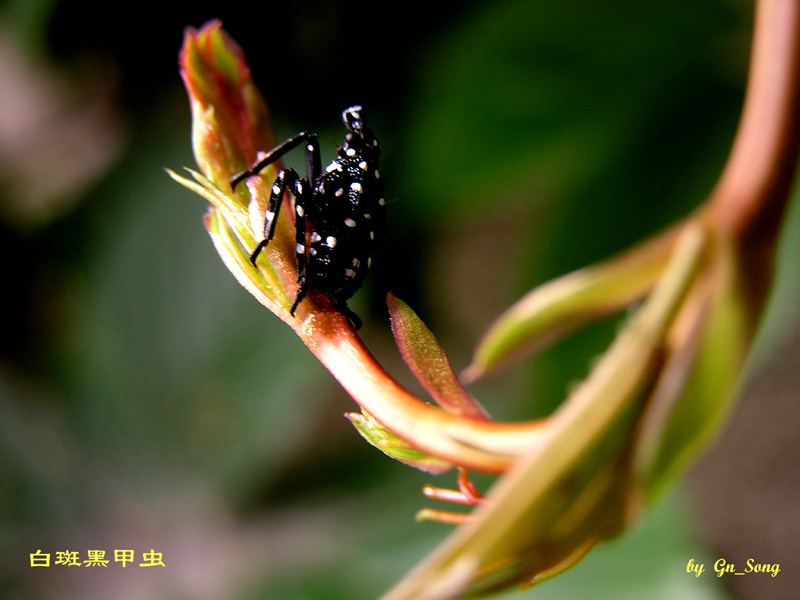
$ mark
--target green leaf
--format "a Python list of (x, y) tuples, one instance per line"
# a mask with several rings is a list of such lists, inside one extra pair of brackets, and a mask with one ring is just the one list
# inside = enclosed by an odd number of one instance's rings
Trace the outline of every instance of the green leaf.
[(464, 387), (458, 379), (448, 359), (432, 333), (407, 304), (390, 293), (387, 297), (393, 335), (403, 358), (415, 376), (441, 407), (452, 413), (476, 419), (487, 419), (486, 412), (478, 402)]
[(373, 418), (365, 410), (360, 413), (346, 413), (346, 416), (366, 441), (393, 459), (418, 469), (434, 474), (441, 474), (451, 469), (453, 465), (447, 462), (424, 453), (390, 432)]
[(466, 380), (473, 381), (546, 346), (590, 323), (625, 309), (648, 293), (665, 267), (675, 240), (675, 228), (664, 234), (599, 264), (576, 271), (535, 288), (501, 315), (490, 328), (476, 349), (472, 363), (464, 373)]
[(749, 313), (741, 296), (736, 293), (737, 284), (732, 263), (733, 255), (728, 248), (714, 253), (713, 276), (696, 289), (684, 308), (681, 326), (683, 340), (665, 360), (662, 375), (654, 388), (646, 411), (642, 417), (632, 461), (636, 482), (643, 494), (644, 503), (652, 501), (715, 436), (728, 414), (734, 400), (750, 345), (750, 336), (747, 332)]

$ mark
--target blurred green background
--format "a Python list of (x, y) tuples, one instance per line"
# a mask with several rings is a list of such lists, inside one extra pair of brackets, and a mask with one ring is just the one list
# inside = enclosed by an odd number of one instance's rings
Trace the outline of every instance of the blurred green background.
[[(0, 1), (0, 219), (4, 285), (0, 367), (0, 597), (12, 599), (375, 599), (448, 533), (446, 525), (413, 523), (414, 512), (428, 504), (419, 489), (433, 478), (390, 461), (363, 443), (341, 414), (356, 407), (292, 333), (237, 285), (218, 259), (202, 225), (204, 202), (170, 180), (162, 169), (191, 166), (189, 107), (176, 68), (183, 27), (218, 17), (242, 47), (271, 109), (278, 139), (305, 128), (317, 131), (327, 157), (342, 140), (341, 109), (363, 103), (382, 144), (391, 231), (368, 283), (351, 304), (365, 320), (363, 338), (388, 369), (416, 393), (391, 341), (383, 297), (389, 289), (416, 308), (461, 370), (482, 332), (498, 313), (536, 283), (607, 256), (658, 230), (703, 202), (724, 163), (742, 107), (753, 7), (743, 0), (470, 1), (446, 7), (414, 1), (388, 8), (365, 2), (155, 3), (89, 4), (74, 0)], [(722, 440), (628, 537), (600, 547), (565, 576), (509, 598), (794, 599), (800, 586), (800, 394), (799, 312), (800, 212), (796, 201), (784, 232), (777, 284), (739, 408)], [(610, 339), (615, 323), (602, 323), (500, 377), (475, 385), (475, 392), (496, 418), (519, 419), (548, 413)], [(29, 553), (48, 552), (128, 549), (163, 552), (166, 568), (30, 567)], [(713, 562), (719, 558), (743, 565), (747, 558), (782, 566), (778, 576), (714, 577)], [(700, 578), (686, 572), (689, 559), (707, 564)], [(453, 475), (432, 482), (452, 487)]]

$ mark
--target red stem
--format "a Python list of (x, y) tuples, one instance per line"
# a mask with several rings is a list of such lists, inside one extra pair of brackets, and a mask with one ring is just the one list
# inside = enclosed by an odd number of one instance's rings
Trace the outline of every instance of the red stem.
[(784, 211), (795, 175), (800, 145), (800, 2), (796, 0), (763, 0), (757, 4), (748, 84), (742, 116), (732, 151), (721, 177), (708, 202), (708, 214), (712, 225), (719, 234), (743, 238), (755, 235), (773, 237)]
[(494, 473), (504, 472), (516, 458), (529, 449), (538, 439), (546, 420), (529, 421), (520, 423), (500, 423), (454, 415), (424, 402), (400, 386), (379, 364), (339, 312), (320, 303), (308, 312), (304, 306), (297, 312), (301, 322), (294, 328), (310, 349), (362, 408), (396, 435), (413, 443), (415, 447), (429, 454), (475, 471)]

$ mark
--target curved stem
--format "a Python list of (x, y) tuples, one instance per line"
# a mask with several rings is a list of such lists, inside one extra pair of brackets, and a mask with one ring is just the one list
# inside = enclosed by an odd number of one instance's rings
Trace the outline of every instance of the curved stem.
[(551, 418), (517, 423), (498, 423), (455, 415), (426, 404), (405, 390), (379, 365), (341, 313), (322, 303), (301, 315), (295, 329), (311, 350), (363, 409), (389, 430), (424, 452), (466, 468), (495, 473), (504, 472), (519, 456), (536, 454), (576, 414), (588, 414), (587, 407), (592, 403), (600, 404), (602, 411), (615, 407), (614, 401), (634, 398), (648, 385), (655, 371), (664, 332), (681, 302), (698, 266), (706, 240), (704, 228), (696, 224), (686, 228), (660, 282), (636, 317), (629, 322), (578, 390), (572, 394)]
[(757, 4), (748, 82), (741, 120), (732, 150), (721, 177), (708, 202), (708, 215), (711, 224), (718, 233), (728, 236), (741, 237), (751, 235), (755, 229), (768, 235), (773, 234), (778, 225), (787, 201), (797, 165), (800, 145), (800, 0), (762, 0)]
[(420, 450), (469, 469), (490, 473), (503, 473), (516, 459), (532, 447), (546, 428), (547, 419), (515, 423), (501, 423), (455, 415), (424, 402), (407, 391), (388, 374), (372, 355), (341, 314), (324, 308), (300, 315), (302, 323), (295, 329), (310, 349), (362, 408), (396, 435), (411, 442)]

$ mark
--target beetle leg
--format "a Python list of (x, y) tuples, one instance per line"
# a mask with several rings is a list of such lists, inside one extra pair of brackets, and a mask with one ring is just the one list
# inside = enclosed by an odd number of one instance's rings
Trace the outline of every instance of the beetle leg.
[(270, 200), (267, 208), (265, 212), (265, 218), (264, 237), (259, 243), (251, 254), (250, 258), (250, 262), (255, 266), (258, 255), (268, 244), (273, 237), (286, 187), (295, 184), (299, 177), (293, 169), (289, 168), (280, 171), (271, 189)]
[(306, 167), (306, 175), (310, 184), (315, 185), (317, 179), (321, 173), (321, 163), (320, 150), (317, 135), (313, 133), (309, 133), (306, 138), (307, 142), (305, 155)]
[(355, 330), (359, 330), (361, 328), (362, 324), (360, 317), (347, 306), (346, 301), (339, 301), (334, 298), (334, 302), (338, 310), (346, 316), (353, 326)]
[(313, 136), (316, 140), (316, 135), (310, 132), (302, 131), (289, 138), (268, 152), (266, 156), (253, 164), (249, 169), (239, 172), (230, 179), (231, 190), (234, 191), (238, 184), (252, 176), (256, 175), (265, 168), (279, 159), (284, 155), (301, 144)]

